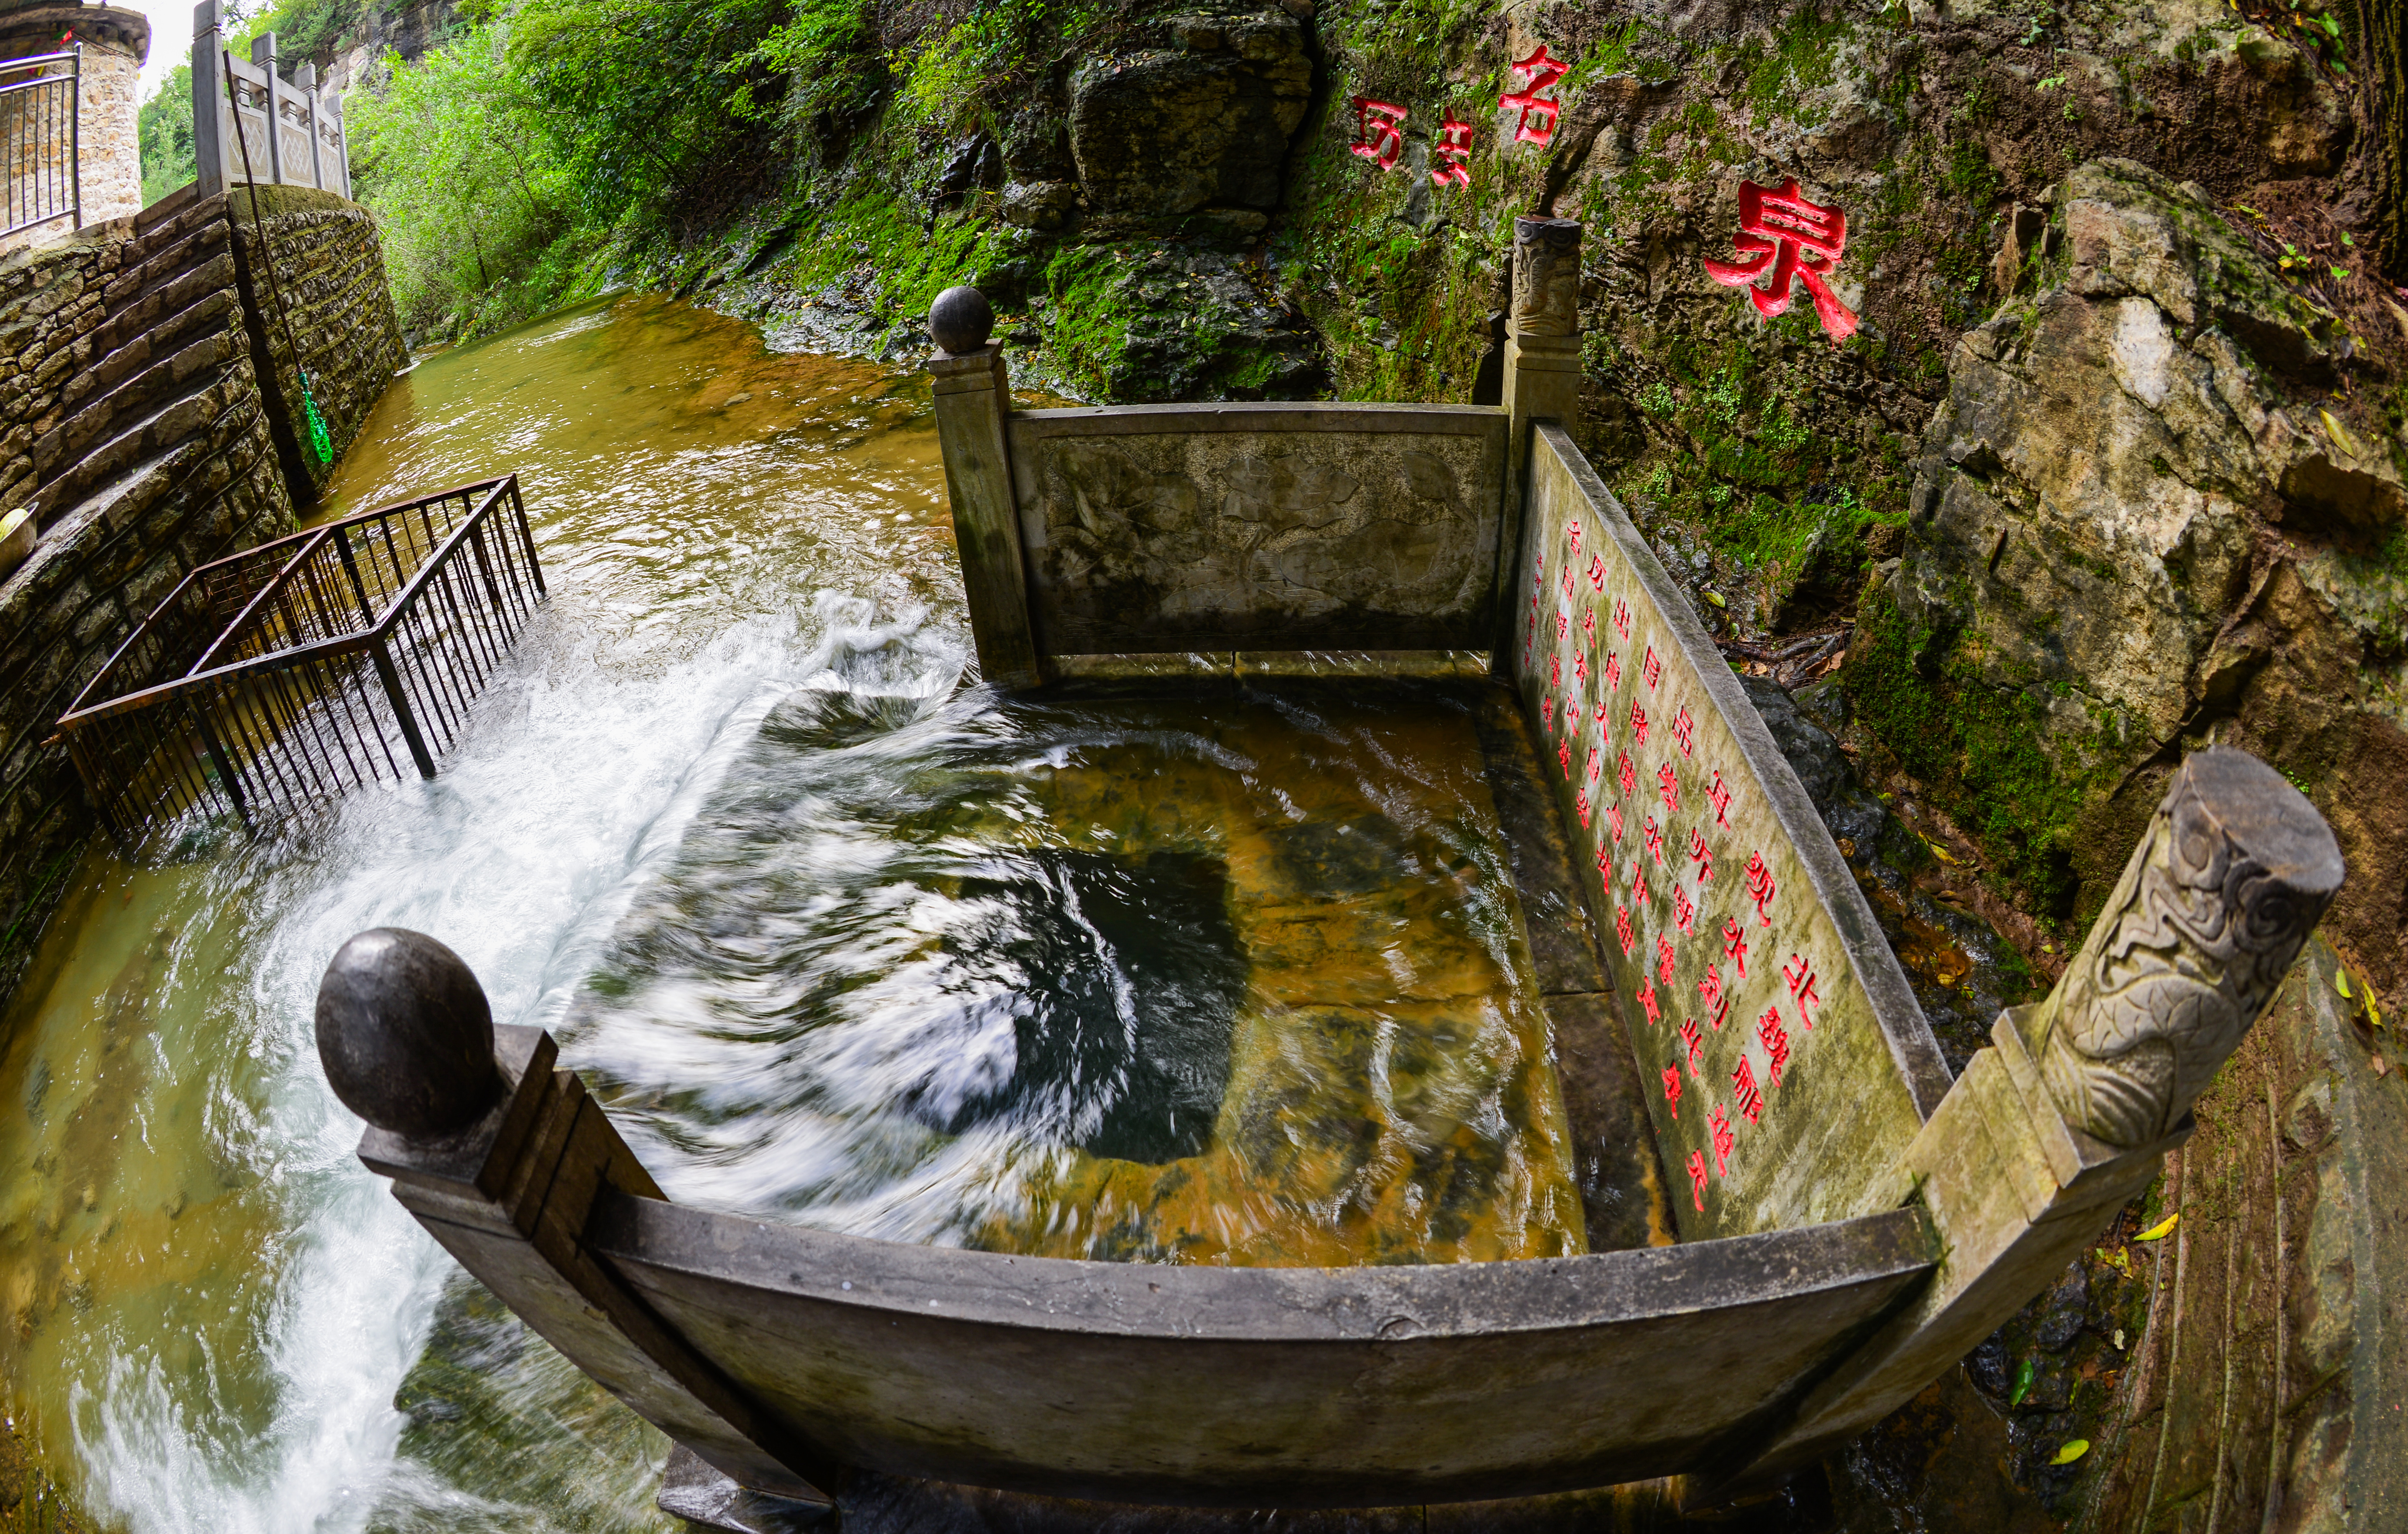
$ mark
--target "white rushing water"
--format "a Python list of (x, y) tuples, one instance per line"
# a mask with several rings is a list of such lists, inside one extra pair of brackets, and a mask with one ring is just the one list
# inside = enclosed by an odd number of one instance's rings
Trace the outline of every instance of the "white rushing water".
[[(136, 869), (96, 853), (17, 1007), (5, 1088), (38, 1107), (24, 1150), (64, 1169), (24, 1175), (11, 1228), (22, 1339), (9, 1358), (12, 1412), (79, 1501), (140, 1534), (354, 1530), (369, 1526), (651, 1527), (639, 1506), (621, 1524), (573, 1522), (395, 1460), (405, 1421), (393, 1397), (427, 1339), (452, 1264), (353, 1156), (361, 1125), (334, 1100), (318, 1068), (311, 1014), (320, 972), (345, 937), (378, 925), (417, 928), (452, 946), (482, 980), (497, 1021), (553, 1025), (628, 899), (771, 705), (806, 682), (933, 698), (951, 690), (966, 651), (924, 389), (859, 365), (767, 355), (742, 327), (656, 300), (621, 298), (423, 363), (388, 396), (336, 490), (344, 511), (520, 466), (552, 593), (435, 781), (378, 785), (273, 843), (222, 836), (212, 849)], [(139, 997), (116, 996), (106, 981), (146, 940), (154, 951)], [(122, 1026), (132, 1054), (121, 1068), (95, 1033)], [(84, 1145), (107, 1123), (106, 1154)]]

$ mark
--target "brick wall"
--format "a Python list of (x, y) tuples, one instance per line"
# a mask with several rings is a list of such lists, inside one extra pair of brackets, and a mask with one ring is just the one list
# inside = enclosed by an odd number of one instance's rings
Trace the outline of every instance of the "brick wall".
[(264, 188), (256, 227), (246, 190), (232, 218), (225, 198), (172, 197), (139, 215), (92, 226), (62, 243), (0, 259), (0, 515), (31, 505), (40, 538), (22, 566), (0, 574), (0, 998), (12, 989), (93, 826), (74, 769), (62, 748), (45, 745), (61, 715), (142, 616), (194, 566), (290, 530), (327, 472), (305, 452), (298, 380), (262, 261), (271, 251), (319, 403), (339, 452), (407, 357), (386, 288), (375, 228), (363, 210), (325, 193)]

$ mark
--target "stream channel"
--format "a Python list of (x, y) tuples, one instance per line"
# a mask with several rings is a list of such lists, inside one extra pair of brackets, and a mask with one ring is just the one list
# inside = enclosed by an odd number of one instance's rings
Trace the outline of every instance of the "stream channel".
[(0, 1290), (8, 1426), (89, 1527), (150, 1531), (667, 1529), (650, 1501), (667, 1442), (599, 1392), (462, 1275), (353, 1157), (361, 1126), (324, 1086), (310, 1028), (319, 973), (347, 935), (385, 924), (433, 933), (470, 964), (502, 1021), (551, 1027), (671, 1198), (867, 1235), (1127, 1260), (1321, 1263), (1517, 1257), (1584, 1249), (1564, 1115), (1466, 690), (1235, 688), (1203, 712), (1141, 691), (1008, 705), (963, 679), (968, 637), (925, 379), (862, 362), (772, 352), (749, 327), (658, 297), (617, 296), (423, 361), (382, 399), (321, 509), (329, 516), (519, 468), (552, 594), (436, 781), (378, 785), (267, 839), (199, 826), (127, 862), (104, 845), (86, 857), (0, 1035)]

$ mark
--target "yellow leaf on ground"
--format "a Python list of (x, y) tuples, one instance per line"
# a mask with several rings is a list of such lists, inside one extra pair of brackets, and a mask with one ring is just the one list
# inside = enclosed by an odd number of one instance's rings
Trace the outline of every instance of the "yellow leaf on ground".
[(2178, 1212), (2167, 1216), (2162, 1222), (2141, 1233), (2133, 1239), (2142, 1241), (2154, 1241), (2161, 1239), (2172, 1231), (2177, 1224), (2179, 1217)]
[(2335, 972), (2336, 987), (2339, 995), (2345, 998), (2350, 998), (2353, 995), (2349, 983), (2348, 974), (2345, 968), (2337, 968)]
[(2052, 1465), (2065, 1465), (2079, 1459), (2088, 1451), (2089, 1444), (2086, 1440), (2075, 1439), (2070, 1441), (2063, 1445), (2051, 1461)]
[(2346, 452), (2356, 456), (2358, 450), (2353, 437), (2329, 409), (2320, 409), (2317, 415), (2334, 440)]

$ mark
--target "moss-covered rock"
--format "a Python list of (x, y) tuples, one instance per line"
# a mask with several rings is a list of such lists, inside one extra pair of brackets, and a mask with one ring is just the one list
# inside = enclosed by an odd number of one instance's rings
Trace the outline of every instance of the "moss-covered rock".
[(1866, 599), (1847, 673), (1861, 710), (1912, 773), (1948, 791), (1960, 817), (2000, 853), (2001, 867), (2060, 917), (2085, 916), (2106, 895), (2171, 767), (2210, 738), (2245, 744), (2292, 774), (2334, 818), (2356, 875), (2333, 919), (2387, 986), (2401, 982), (2399, 916), (2381, 887), (2398, 829), (2367, 810), (2347, 783), (2406, 748), (2400, 595), (2408, 517), (2400, 443), (2344, 423), (2330, 392), (2351, 341), (2338, 317), (2296, 288), (2199, 194), (2128, 160), (2078, 166), (2051, 200), (2015, 280), (2024, 291), (1956, 345), (1947, 398), (1926, 432), (1912, 495), (1914, 527), (1904, 560)]

